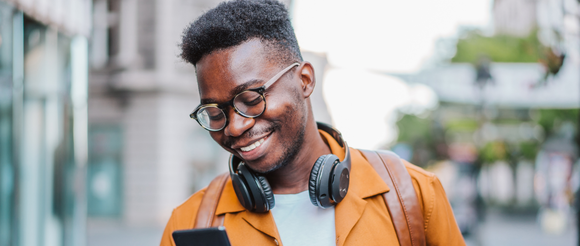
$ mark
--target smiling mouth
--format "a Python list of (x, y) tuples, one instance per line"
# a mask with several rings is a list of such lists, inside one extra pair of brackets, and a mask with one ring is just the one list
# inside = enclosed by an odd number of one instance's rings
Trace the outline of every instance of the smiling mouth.
[(264, 142), (266, 137), (263, 138), (258, 141), (257, 141), (250, 145), (245, 147), (241, 147), (240, 150), (244, 152), (247, 152), (252, 150), (258, 147)]

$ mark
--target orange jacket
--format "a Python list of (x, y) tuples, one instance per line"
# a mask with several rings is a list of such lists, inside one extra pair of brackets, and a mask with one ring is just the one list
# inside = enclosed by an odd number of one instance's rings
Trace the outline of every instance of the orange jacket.
[[(350, 184), (347, 196), (335, 208), (335, 219), (336, 241), (337, 246), (348, 245), (399, 245), (396, 233), (382, 195), (390, 189), (358, 150), (350, 148), (352, 162)], [(407, 162), (404, 162), (410, 175), (423, 212), (426, 241), (427, 245), (443, 245), (448, 246), (465, 245), (463, 238), (456, 224), (455, 219), (441, 183), (435, 175)], [(248, 211), (239, 203), (230, 180), (226, 183), (217, 208), (216, 214), (225, 214), (224, 225), (232, 246), (253, 245), (281, 245), (280, 239), (274, 219), (270, 212), (266, 213), (253, 213)], [(203, 188), (174, 210), (168, 222), (162, 237), (161, 246), (175, 246), (170, 233), (176, 230), (191, 229), (205, 190)], [(324, 132), (320, 132), (333, 153), (342, 160), (344, 156), (344, 151), (333, 138)]]

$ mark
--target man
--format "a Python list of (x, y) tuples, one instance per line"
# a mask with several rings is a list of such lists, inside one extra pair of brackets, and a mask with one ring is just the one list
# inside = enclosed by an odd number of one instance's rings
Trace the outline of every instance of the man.
[[(182, 58), (195, 66), (201, 102), (191, 115), (203, 127), (208, 130), (212, 138), (233, 156), (230, 165), (231, 180), (227, 181), (221, 193), (215, 214), (223, 217), (223, 222), (232, 245), (400, 245), (391, 218), (381, 195), (390, 189), (359, 151), (342, 145), (342, 140), (315, 123), (309, 97), (313, 92), (315, 84), (314, 69), (309, 62), (303, 61), (287, 11), (282, 4), (274, 0), (256, 1), (239, 0), (223, 3), (203, 15), (183, 32)], [(442, 187), (435, 176), (407, 163), (421, 209), (427, 245), (465, 245)], [(340, 176), (339, 192), (325, 202), (321, 200), (325, 195), (311, 190), (318, 174), (313, 171), (321, 166), (319, 157), (330, 158), (336, 154), (338, 164), (348, 163), (346, 173)], [(174, 210), (163, 235), (161, 246), (175, 245), (170, 235), (174, 230), (192, 229), (206, 189), (198, 192)], [(240, 188), (238, 175), (258, 180), (263, 194), (262, 208), (246, 198), (249, 189)]]

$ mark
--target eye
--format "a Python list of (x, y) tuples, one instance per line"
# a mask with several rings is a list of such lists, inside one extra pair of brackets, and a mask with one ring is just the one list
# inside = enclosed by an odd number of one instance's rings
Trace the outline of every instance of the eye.
[(262, 101), (261, 95), (260, 97), (259, 95), (254, 98), (250, 100), (242, 102), (247, 106), (255, 106), (261, 103)]
[(223, 120), (225, 116), (223, 111), (220, 109), (216, 107), (210, 106), (211, 107), (206, 107), (202, 109), (198, 112), (198, 119), (200, 119), (208, 123), (210, 122), (208, 121), (218, 121)]
[(255, 106), (260, 104), (263, 100), (262, 96), (258, 93), (253, 91), (247, 91), (242, 93), (237, 96), (234, 103), (236, 103), (238, 107), (250, 107)]
[(208, 116), (211, 121), (218, 121), (223, 119), (224, 118), (224, 114), (220, 112), (216, 114), (209, 114)]

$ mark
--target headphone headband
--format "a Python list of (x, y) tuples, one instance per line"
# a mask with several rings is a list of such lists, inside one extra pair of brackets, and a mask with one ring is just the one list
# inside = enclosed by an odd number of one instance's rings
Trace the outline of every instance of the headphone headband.
[(317, 122), (317, 128), (331, 135), (344, 150), (345, 148), (345, 156), (343, 160), (341, 162), (345, 163), (349, 171), (350, 171), (351, 165), (351, 160), (349, 148), (347, 143), (343, 140), (342, 135), (338, 130), (329, 125), (325, 123), (319, 122)]

